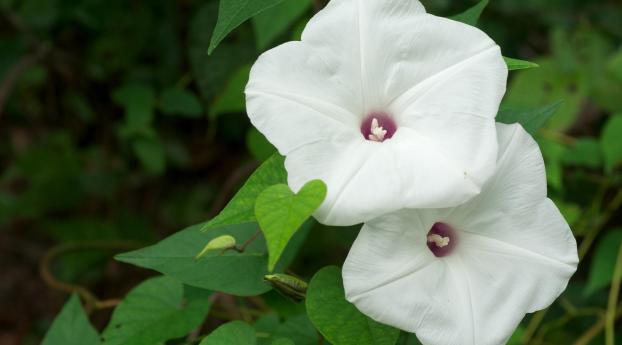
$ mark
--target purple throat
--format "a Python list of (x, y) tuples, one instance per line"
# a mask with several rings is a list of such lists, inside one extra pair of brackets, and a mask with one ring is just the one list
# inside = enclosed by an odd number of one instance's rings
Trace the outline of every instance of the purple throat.
[(437, 257), (444, 257), (450, 255), (454, 250), (457, 244), (458, 240), (456, 231), (449, 225), (441, 222), (436, 222), (427, 234), (427, 245), (431, 252)]
[(388, 114), (384, 112), (372, 112), (362, 121), (360, 129), (363, 136), (366, 140), (381, 142), (391, 138), (395, 134), (397, 127), (395, 120)]

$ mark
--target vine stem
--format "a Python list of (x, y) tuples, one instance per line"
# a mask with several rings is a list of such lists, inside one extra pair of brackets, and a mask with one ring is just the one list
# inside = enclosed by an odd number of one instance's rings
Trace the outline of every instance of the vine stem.
[(605, 320), (606, 321), (605, 325), (606, 345), (615, 345), (615, 330), (616, 308), (617, 302), (619, 295), (622, 278), (622, 243), (619, 247), (616, 264), (613, 276), (611, 289), (610, 290), (608, 301), (608, 305)]
[[(605, 326), (606, 320), (606, 316), (600, 318), (598, 322), (593, 325), (580, 337), (577, 340), (573, 345), (587, 345), (602, 331)], [(614, 318), (616, 320), (622, 316), (622, 304), (618, 305)]]
[(94, 310), (110, 308), (114, 307), (120, 303), (120, 299), (99, 300), (90, 290), (83, 286), (64, 282), (55, 277), (52, 271), (52, 265), (57, 258), (65, 254), (72, 252), (88, 250), (127, 250), (139, 247), (138, 243), (122, 241), (114, 241), (108, 242), (74, 242), (61, 244), (51, 248), (45, 253), (40, 262), (39, 269), (40, 275), (44, 282), (51, 288), (69, 293), (77, 293), (85, 302), (85, 308), (88, 314)]

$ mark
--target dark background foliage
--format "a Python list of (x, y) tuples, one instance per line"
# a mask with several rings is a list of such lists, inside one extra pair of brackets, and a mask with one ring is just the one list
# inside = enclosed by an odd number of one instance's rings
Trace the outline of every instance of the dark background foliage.
[[(99, 300), (115, 300), (152, 273), (111, 260), (112, 253), (147, 245), (176, 231), (216, 215), (252, 170), (274, 150), (256, 130), (252, 129), (244, 111), (243, 89), (251, 62), (266, 48), (297, 37), (318, 3), (302, 4), (296, 13), (274, 19), (283, 30), (271, 28), (271, 21), (259, 18), (243, 24), (225, 39), (210, 57), (206, 54), (219, 7), (216, 0), (0, 0), (0, 344), (37, 344), (68, 296), (63, 282), (88, 288)], [(478, 25), (498, 42), (506, 56), (539, 62), (541, 68), (511, 73), (510, 85), (503, 107), (514, 108), (545, 106), (561, 100), (563, 105), (536, 136), (546, 157), (550, 196), (556, 201), (577, 235), (583, 260), (565, 295), (539, 320), (526, 318), (515, 339), (525, 339), (534, 344), (570, 344), (601, 323), (610, 293), (610, 284), (622, 237), (620, 151), (622, 104), (622, 3), (614, 0), (491, 0)], [(306, 279), (325, 264), (341, 264), (358, 228), (334, 230), (316, 225), (292, 269)], [(470, 1), (423, 0), (430, 13), (447, 16), (460, 12), (474, 4)], [(109, 308), (93, 311), (91, 321), (101, 329), (109, 317)], [(222, 322), (212, 314), (207, 328)], [(590, 344), (604, 343), (599, 331)]]

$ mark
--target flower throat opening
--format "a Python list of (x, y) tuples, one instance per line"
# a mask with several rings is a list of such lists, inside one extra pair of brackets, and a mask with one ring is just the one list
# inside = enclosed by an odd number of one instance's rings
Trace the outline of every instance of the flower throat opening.
[(391, 138), (397, 130), (397, 125), (390, 115), (382, 112), (373, 112), (364, 119), (361, 125), (361, 132), (364, 138), (371, 141), (380, 142)]
[(427, 235), (427, 246), (436, 257), (443, 257), (451, 254), (456, 246), (457, 242), (457, 238), (456, 231), (450, 226), (444, 223), (437, 222), (431, 228)]

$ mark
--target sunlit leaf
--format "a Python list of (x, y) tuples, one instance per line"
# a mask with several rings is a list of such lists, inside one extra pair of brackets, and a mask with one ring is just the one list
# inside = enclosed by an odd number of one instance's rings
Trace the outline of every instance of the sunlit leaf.
[(269, 270), (272, 271), (283, 251), (294, 234), (322, 203), (326, 195), (326, 185), (321, 180), (313, 180), (304, 185), (297, 194), (294, 194), (286, 184), (277, 184), (266, 189), (256, 198), (255, 214), (266, 240), (269, 253)]

